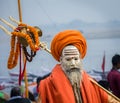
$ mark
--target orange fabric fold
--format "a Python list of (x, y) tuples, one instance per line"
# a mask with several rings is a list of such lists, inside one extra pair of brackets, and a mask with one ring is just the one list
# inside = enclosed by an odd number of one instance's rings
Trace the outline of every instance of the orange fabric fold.
[(95, 84), (90, 81), (90, 79), (93, 79), (87, 74), (86, 74), (85, 70), (82, 75), (83, 76), (82, 80), (82, 84), (80, 88), (82, 89), (80, 89), (81, 91), (82, 97), (84, 102), (82, 103), (108, 103), (108, 95), (103, 89), (99, 87)]
[(87, 47), (86, 40), (83, 36), (81, 32), (76, 30), (65, 30), (65, 31), (58, 33), (53, 39), (51, 43), (51, 53), (54, 58), (58, 61), (59, 61), (61, 54), (62, 51), (65, 46), (69, 45), (73, 45), (77, 47), (81, 54), (81, 58), (85, 58), (84, 57), (86, 54)]
[[(74, 93), (73, 92), (72, 87), (69, 81), (62, 70), (59, 64), (57, 65), (56, 65), (52, 72), (50, 76), (45, 79), (41, 81), (38, 90), (39, 88), (39, 92), (42, 103), (75, 103)], [(83, 103), (107, 103), (108, 101), (108, 96), (106, 92), (105, 92), (100, 88), (96, 85), (94, 84), (88, 79), (89, 77), (84, 71), (83, 73), (83, 79), (82, 84), (80, 88), (81, 93), (83, 101)]]

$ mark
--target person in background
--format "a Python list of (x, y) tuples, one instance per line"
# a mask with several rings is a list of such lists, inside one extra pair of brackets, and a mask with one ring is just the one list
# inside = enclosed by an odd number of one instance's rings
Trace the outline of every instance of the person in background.
[(120, 98), (120, 55), (119, 54), (115, 54), (112, 58), (112, 68), (110, 72), (108, 73), (107, 77), (110, 87), (111, 90), (113, 94)]
[(46, 74), (42, 76), (39, 76), (36, 81), (37, 85), (37, 92), (38, 90), (38, 86), (39, 88), (40, 81), (46, 78), (51, 74), (49, 73)]
[(23, 95), (21, 91), (21, 88), (19, 87), (13, 87), (11, 90), (10, 95), (10, 99), (6, 102), (4, 103), (30, 103), (32, 102), (28, 99), (23, 97)]
[(29, 94), (29, 98), (32, 103), (37, 103), (36, 99), (33, 93), (29, 91), (28, 94)]
[(0, 103), (5, 103), (7, 100), (3, 98), (0, 97)]
[(51, 43), (51, 53), (52, 55), (58, 62), (51, 72), (51, 74), (46, 78), (40, 81), (39, 87), (38, 88), (39, 96), (38, 103), (120, 103), (120, 102), (119, 98), (117, 98), (110, 94), (110, 92), (106, 91), (99, 86), (97, 82), (88, 75), (85, 71), (83, 65), (82, 60), (85, 56), (87, 51), (87, 45), (86, 40), (80, 31), (76, 30), (66, 30), (57, 34), (53, 39)]
[(9, 95), (3, 92), (0, 92), (0, 103), (4, 103), (9, 99)]
[(36, 98), (37, 102), (39, 101), (38, 88), (41, 81), (42, 80), (48, 77), (51, 73), (50, 72), (42, 76), (37, 77), (36, 82), (37, 84), (36, 88), (37, 94)]
[(106, 89), (110, 91), (109, 84), (110, 83), (106, 80), (101, 80), (97, 82), (99, 83), (97, 84), (99, 84)]

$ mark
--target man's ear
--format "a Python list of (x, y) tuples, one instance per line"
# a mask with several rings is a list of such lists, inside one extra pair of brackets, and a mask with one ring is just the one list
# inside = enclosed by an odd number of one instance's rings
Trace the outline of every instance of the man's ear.
[(60, 65), (62, 61), (62, 56), (60, 56)]

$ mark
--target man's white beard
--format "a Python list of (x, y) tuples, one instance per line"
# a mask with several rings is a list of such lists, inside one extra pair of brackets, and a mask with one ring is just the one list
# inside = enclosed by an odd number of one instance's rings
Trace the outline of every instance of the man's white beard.
[(73, 68), (69, 71), (66, 71), (66, 74), (71, 83), (72, 86), (75, 85), (79, 88), (80, 88), (80, 82), (82, 78), (81, 70), (82, 72), (82, 70), (77, 69), (79, 68)]
[(80, 90), (80, 83), (82, 79), (82, 70), (81, 70), (77, 68), (73, 68), (69, 71), (66, 71), (66, 74), (71, 83), (75, 97), (76, 103), (82, 103), (82, 100)]

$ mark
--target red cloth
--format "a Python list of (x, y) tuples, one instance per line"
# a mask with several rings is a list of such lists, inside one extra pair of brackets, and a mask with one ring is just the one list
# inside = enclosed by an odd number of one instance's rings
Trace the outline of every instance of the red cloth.
[(103, 73), (105, 70), (105, 52), (103, 58), (103, 59), (101, 67), (102, 67)]
[[(56, 65), (52, 72), (50, 76), (40, 82), (39, 88), (39, 92), (42, 102), (43, 103), (75, 103), (74, 93), (73, 92), (72, 87), (69, 81), (62, 70), (59, 64), (57, 65)], [(96, 85), (92, 83), (89, 79), (90, 77), (86, 74), (87, 73), (83, 71), (83, 79), (82, 84), (80, 88), (81, 93), (83, 101), (83, 103), (108, 103), (108, 96), (106, 92), (105, 92), (100, 88)]]
[(83, 36), (81, 32), (76, 30), (65, 30), (65, 31), (58, 33), (53, 39), (51, 43), (51, 53), (54, 58), (58, 61), (59, 61), (61, 54), (62, 51), (64, 47), (68, 45), (72, 45), (76, 46), (76, 49), (77, 47), (80, 53), (81, 58), (85, 58), (84, 57), (86, 54), (87, 47), (86, 40)]

